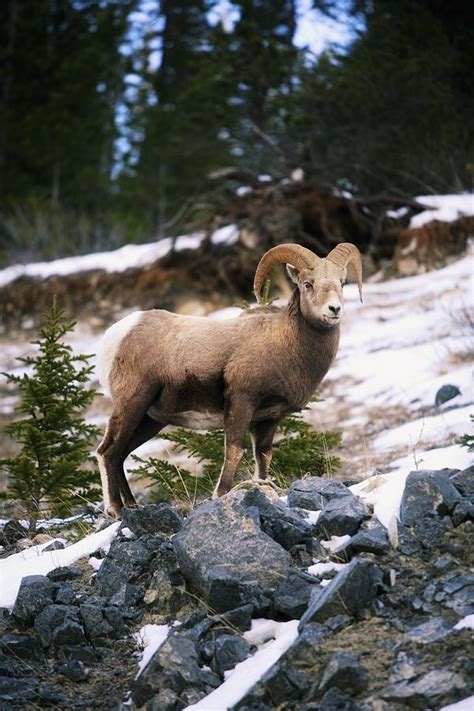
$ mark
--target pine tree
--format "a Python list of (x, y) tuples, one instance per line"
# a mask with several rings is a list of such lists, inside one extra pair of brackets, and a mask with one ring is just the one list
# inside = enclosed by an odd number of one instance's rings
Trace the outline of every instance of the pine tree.
[(47, 513), (65, 516), (80, 504), (98, 498), (99, 490), (94, 486), (99, 477), (90, 465), (93, 460), (90, 451), (98, 435), (98, 429), (93, 425), (87, 424), (83, 416), (84, 411), (91, 403), (96, 393), (93, 388), (86, 389), (93, 367), (88, 365), (90, 355), (73, 355), (71, 347), (63, 343), (64, 336), (73, 330), (75, 323), (66, 319), (64, 311), (58, 308), (55, 298), (50, 312), (46, 317), (37, 340), (31, 342), (39, 348), (36, 355), (18, 359), (28, 371), (21, 375), (4, 373), (8, 382), (17, 386), (21, 400), (16, 410), (22, 417), (6, 426), (5, 432), (19, 443), (21, 449), (15, 457), (0, 459), (0, 465), (8, 479), (8, 490), (1, 496), (19, 502), (30, 520), (29, 531), (34, 534), (39, 516)]

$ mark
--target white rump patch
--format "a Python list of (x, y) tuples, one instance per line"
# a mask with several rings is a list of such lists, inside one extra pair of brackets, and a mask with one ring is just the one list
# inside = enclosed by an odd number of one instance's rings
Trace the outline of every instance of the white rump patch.
[(109, 389), (109, 377), (116, 354), (121, 342), (124, 338), (140, 320), (143, 313), (142, 311), (137, 311), (122, 319), (110, 327), (105, 333), (98, 354), (96, 370), (100, 383), (108, 392)]

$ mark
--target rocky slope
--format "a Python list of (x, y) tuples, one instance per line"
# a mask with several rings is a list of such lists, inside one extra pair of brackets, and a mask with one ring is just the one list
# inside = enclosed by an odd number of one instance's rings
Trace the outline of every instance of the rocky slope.
[[(406, 709), (438, 709), (474, 694), (471, 641), (474, 616), (473, 535), (474, 527), (474, 471), (470, 470), (416, 471), (408, 475), (400, 507), (400, 523), (388, 533), (367, 504), (340, 481), (316, 478), (295, 481), (283, 501), (258, 488), (230, 493), (222, 499), (203, 503), (185, 519), (166, 503), (125, 511), (118, 533), (99, 564), (97, 554), (91, 558), (96, 574), (86, 560), (23, 578), (12, 610), (2, 610), (2, 647), (0, 655), (0, 704), (3, 709), (29, 708), (118, 709), (130, 694), (132, 708), (205, 711), (231, 709), (246, 711), (294, 710), (399, 711)], [(21, 529), (9, 523), (2, 533), (7, 555), (21, 547)], [(154, 645), (147, 647), (140, 664), (140, 637), (151, 640), (156, 632)]]

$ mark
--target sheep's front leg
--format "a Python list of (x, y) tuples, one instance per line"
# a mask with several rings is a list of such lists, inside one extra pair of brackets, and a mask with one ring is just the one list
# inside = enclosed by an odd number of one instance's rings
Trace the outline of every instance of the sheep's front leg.
[(237, 467), (241, 459), (244, 449), (244, 441), (245, 435), (249, 427), (254, 408), (248, 400), (244, 400), (236, 399), (226, 407), (224, 418), (225, 446), (224, 461), (219, 479), (213, 494), (214, 499), (226, 493), (232, 488), (233, 478)]
[(267, 478), (272, 458), (272, 448), (274, 435), (279, 421), (264, 421), (256, 423), (252, 426), (251, 431), (256, 468), (255, 469), (255, 476), (256, 480), (263, 480)]

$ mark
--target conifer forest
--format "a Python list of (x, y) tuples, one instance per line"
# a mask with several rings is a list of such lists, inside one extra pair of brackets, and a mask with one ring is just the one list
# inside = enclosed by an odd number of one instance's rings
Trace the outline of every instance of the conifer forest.
[[(200, 224), (235, 185), (252, 184), (262, 175), (281, 180), (297, 170), (318, 184), (359, 195), (411, 195), (472, 189), (473, 172), (474, 104), (473, 76), (474, 14), (472, 4), (461, 0), (446, 3), (439, 0), (234, 0), (2, 0), (0, 10), (0, 261), (43, 259), (115, 248), (125, 243), (150, 241)], [(328, 23), (340, 27), (339, 35), (316, 51), (313, 42), (298, 39), (307, 14), (317, 10), (317, 20), (308, 33), (316, 41)]]

